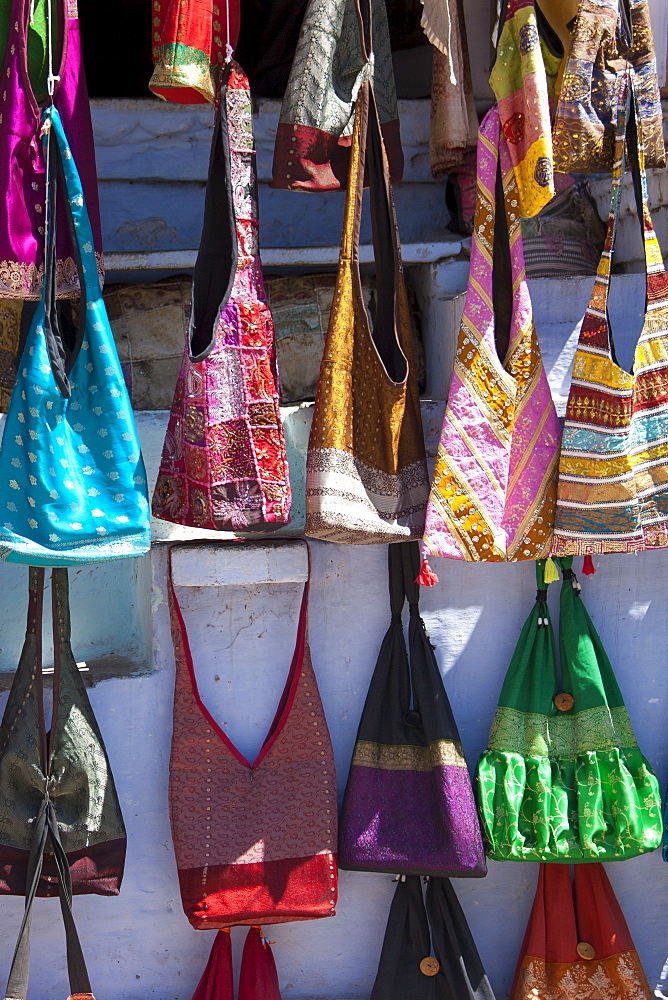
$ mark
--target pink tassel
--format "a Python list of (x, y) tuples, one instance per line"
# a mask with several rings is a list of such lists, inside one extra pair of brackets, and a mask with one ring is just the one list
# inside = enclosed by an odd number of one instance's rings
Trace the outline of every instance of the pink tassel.
[(438, 578), (429, 565), (426, 558), (424, 558), (421, 565), (420, 571), (415, 580), (416, 583), (427, 587), (431, 587), (438, 583)]
[(221, 930), (217, 934), (213, 944), (207, 965), (191, 1000), (234, 1000), (231, 943), (231, 936), (229, 930)]
[(263, 937), (261, 927), (253, 926), (248, 931), (243, 951), (239, 982), (238, 1000), (281, 1000), (281, 996), (276, 967), (270, 943), (267, 939)]
[(591, 555), (587, 554), (584, 558), (583, 564), (582, 571), (584, 575), (591, 575), (595, 574), (596, 570), (594, 565), (593, 560)]

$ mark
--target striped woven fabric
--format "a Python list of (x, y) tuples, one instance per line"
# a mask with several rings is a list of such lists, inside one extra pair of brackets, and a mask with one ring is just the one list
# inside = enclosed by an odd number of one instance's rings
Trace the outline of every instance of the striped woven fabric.
[[(557, 507), (553, 552), (558, 555), (637, 551), (668, 546), (668, 282), (649, 211), (643, 151), (632, 84), (627, 81), (620, 89), (611, 205), (606, 240), (589, 305), (584, 318), (575, 358), (560, 460)], [(636, 346), (632, 374), (615, 364), (613, 343), (607, 315), (608, 290), (625, 163), (625, 135), (631, 148), (638, 136), (638, 164), (636, 189), (640, 189), (647, 278), (647, 304), (643, 328)]]
[[(426, 518), (425, 547), (430, 554), (474, 561), (510, 561), (539, 558), (550, 551), (554, 515), (560, 430), (540, 354), (524, 267), (517, 187), (507, 142), (500, 128), (498, 110), (493, 107), (479, 128), (476, 215), (469, 282), (447, 405)], [(509, 272), (497, 286), (502, 312), (507, 304), (510, 321), (509, 345), (503, 362), (497, 353), (493, 271), (495, 259), (495, 229), (498, 224), (495, 190), (499, 158), (503, 185), (501, 225), (507, 226), (509, 245)], [(503, 233), (500, 225), (496, 237), (502, 242)]]

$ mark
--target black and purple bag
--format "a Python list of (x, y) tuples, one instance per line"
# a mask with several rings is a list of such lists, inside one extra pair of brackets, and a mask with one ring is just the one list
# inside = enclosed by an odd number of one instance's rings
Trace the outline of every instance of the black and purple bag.
[[(485, 856), (473, 791), (458, 731), (433, 651), (419, 612), (419, 586), (415, 581), (420, 568), (419, 542), (388, 545), (391, 625), (383, 641), (360, 722), (340, 819), (338, 864), (341, 869), (448, 877), (480, 877), (486, 874)], [(402, 611), (407, 598), (410, 611), (409, 636), (410, 663), (403, 630)]]

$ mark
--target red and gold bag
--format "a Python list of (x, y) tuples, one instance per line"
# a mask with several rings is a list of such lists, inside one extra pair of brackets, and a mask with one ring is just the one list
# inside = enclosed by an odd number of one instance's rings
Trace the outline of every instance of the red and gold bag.
[(576, 880), (572, 883), (568, 864), (542, 863), (540, 869), (537, 890), (520, 954), (511, 993), (511, 1000), (581, 1000), (585, 997), (609, 997), (618, 1000), (651, 1000), (652, 994), (623, 914), (602, 864), (596, 863), (574, 866)]

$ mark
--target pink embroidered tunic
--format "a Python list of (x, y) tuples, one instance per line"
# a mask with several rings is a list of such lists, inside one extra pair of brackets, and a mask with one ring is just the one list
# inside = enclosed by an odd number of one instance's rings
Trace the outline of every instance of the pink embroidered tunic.
[[(31, 8), (31, 0), (11, 0), (9, 32), (0, 81), (0, 202), (4, 203), (0, 216), (0, 299), (39, 299), (44, 273), (44, 221), (46, 200), (45, 161), (39, 133), (42, 112), (32, 88), (28, 71), (28, 31)], [(99, 272), (102, 277), (102, 245), (91, 116), (82, 61), (76, 0), (53, 0), (59, 4), (58, 24), (63, 26), (60, 63), (54, 69), (56, 79), (53, 101), (59, 113), (81, 180), (91, 225)], [(80, 290), (72, 239), (63, 206), (59, 204), (57, 224), (57, 294), (59, 298), (76, 297)]]
[[(560, 428), (541, 358), (524, 267), (517, 188), (507, 142), (500, 128), (497, 107), (489, 111), (479, 130), (477, 204), (469, 281), (448, 400), (426, 518), (425, 547), (430, 554), (474, 561), (509, 561), (535, 559), (549, 554), (554, 520)], [(504, 314), (509, 328), (508, 347), (499, 358)]]

